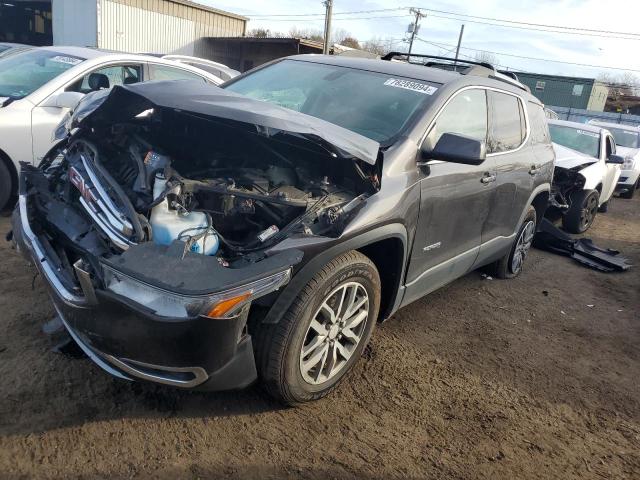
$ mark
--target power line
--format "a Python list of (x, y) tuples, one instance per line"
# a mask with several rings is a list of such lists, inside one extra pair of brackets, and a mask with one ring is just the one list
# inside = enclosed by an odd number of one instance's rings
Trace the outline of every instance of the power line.
[[(397, 7), (395, 8), (380, 9), (368, 10), (352, 11), (346, 12), (334, 12), (333, 15), (342, 15), (361, 14), (378, 13), (391, 11), (408, 10), (408, 7)], [(323, 13), (304, 13), (302, 14), (261, 14), (249, 15), (250, 18), (259, 17), (296, 17), (319, 16), (323, 16)]]
[(594, 29), (579, 27), (555, 25), (527, 22), (489, 17), (477, 16), (427, 8), (423, 7), (425, 11), (470, 18), (480, 19), (482, 20), (497, 21), (505, 23), (510, 23), (529, 26), (551, 28), (563, 30), (567, 30), (591, 32), (640, 37), (640, 33), (603, 30)]
[[(548, 59), (505, 53), (467, 47), (460, 47), (467, 50), (491, 53), (497, 55), (530, 60), (548, 62), (565, 64), (577, 66), (581, 66), (594, 68), (616, 70), (636, 72), (640, 72), (640, 69), (632, 69), (620, 67), (606, 66), (579, 63)], [(449, 47), (454, 45), (443, 43), (440, 45), (445, 45)], [(417, 37), (420, 40), (427, 41), (418, 37)]]
[(585, 32), (567, 31), (552, 30), (532, 27), (527, 27), (515, 25), (508, 25), (496, 23), (458, 18), (447, 16), (434, 14), (430, 14), (429, 17), (445, 19), (461, 22), (476, 24), (496, 26), (506, 28), (522, 30), (543, 32), (583, 36), (602, 38), (610, 38), (627, 40), (640, 41), (640, 37), (634, 38), (619, 36), (603, 34), (589, 33)]
[[(377, 19), (400, 18), (405, 18), (411, 15), (409, 14), (402, 14), (404, 15), (386, 16), (377, 16), (361, 17), (339, 18), (333, 18), (332, 21), (357, 20), (370, 20)], [(260, 18), (254, 20), (256, 21), (283, 22), (307, 22), (320, 21), (324, 18), (310, 18), (306, 18), (276, 19), (264, 19)]]

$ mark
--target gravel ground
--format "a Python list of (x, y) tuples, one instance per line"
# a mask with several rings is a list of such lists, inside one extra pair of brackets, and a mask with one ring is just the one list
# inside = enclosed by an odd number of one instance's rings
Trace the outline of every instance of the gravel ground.
[[(259, 387), (221, 394), (190, 393), (121, 381), (109, 377), (86, 359), (73, 359), (51, 351), (51, 340), (41, 333), (41, 325), (54, 315), (41, 280), (5, 242), (0, 244), (0, 478), (309, 478), (314, 479), (347, 478), (369, 479), (412, 478), (474, 479), (478, 478), (639, 479), (640, 469), (640, 267), (623, 274), (605, 274), (586, 269), (572, 260), (533, 250), (520, 277), (511, 281), (488, 280), (475, 272), (404, 309), (378, 328), (362, 360), (337, 392), (322, 401), (296, 409), (284, 408), (266, 398)], [(608, 213), (599, 215), (589, 235), (601, 245), (619, 249), (640, 265), (640, 201), (614, 199)], [(0, 234), (9, 231), (8, 218), (0, 218)]]

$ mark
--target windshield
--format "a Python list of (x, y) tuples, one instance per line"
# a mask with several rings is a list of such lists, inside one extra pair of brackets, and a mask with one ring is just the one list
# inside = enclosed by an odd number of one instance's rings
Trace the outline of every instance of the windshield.
[(565, 147), (572, 149), (595, 158), (599, 158), (600, 142), (600, 134), (572, 127), (549, 124), (549, 128), (552, 140), (554, 142)]
[(49, 50), (32, 50), (0, 60), (0, 97), (9, 97), (16, 100), (27, 96), (48, 82), (85, 59)]
[(425, 82), (403, 78), (394, 78), (390, 75), (337, 66), (290, 60), (284, 60), (257, 71), (226, 86), (229, 90), (313, 116), (340, 126), (384, 144), (401, 131), (414, 114), (426, 104), (437, 89), (437, 85)]
[(626, 130), (617, 128), (605, 127), (610, 131), (614, 137), (616, 145), (623, 147), (632, 148), (639, 148), (639, 133), (634, 131)]

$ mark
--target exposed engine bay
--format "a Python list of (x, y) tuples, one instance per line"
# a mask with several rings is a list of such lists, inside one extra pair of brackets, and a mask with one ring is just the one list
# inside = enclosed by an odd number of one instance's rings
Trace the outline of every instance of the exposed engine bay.
[(555, 166), (551, 190), (549, 199), (551, 208), (562, 213), (570, 209), (572, 204), (572, 194), (583, 189), (585, 182), (585, 177), (579, 173), (585, 166), (581, 165), (569, 169)]
[[(161, 121), (151, 115), (139, 117), (130, 122), (113, 124), (104, 129), (76, 132), (60, 150), (46, 157), (38, 169), (24, 165), (27, 183), (37, 189), (34, 208), (62, 264), (71, 265), (85, 253), (102, 258), (111, 258), (145, 243), (168, 246), (178, 241), (183, 248), (182, 257), (194, 253), (217, 257), (220, 266), (232, 268), (262, 260), (269, 247), (292, 235), (338, 237), (349, 218), (377, 188), (377, 175), (373, 167), (357, 160), (336, 159), (326, 151), (301, 142), (266, 139), (257, 131), (179, 112), (162, 115)], [(52, 231), (62, 234), (60, 239)]]

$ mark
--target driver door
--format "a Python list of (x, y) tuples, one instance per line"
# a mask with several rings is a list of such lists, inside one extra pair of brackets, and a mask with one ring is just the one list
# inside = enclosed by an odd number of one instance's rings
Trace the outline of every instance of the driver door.
[(128, 64), (126, 65), (116, 65), (102, 66), (80, 77), (33, 108), (31, 121), (32, 129), (32, 151), (34, 165), (38, 165), (42, 157), (54, 146), (53, 133), (55, 128), (69, 110), (68, 108), (53, 106), (48, 106), (51, 97), (63, 91), (70, 91), (82, 93), (87, 93), (105, 88), (110, 88), (116, 85), (130, 84), (142, 81), (142, 64)]
[[(418, 224), (407, 274), (406, 291), (403, 304), (409, 303), (467, 273), (473, 266), (479, 251), (483, 227), (490, 213), (491, 199), (495, 192), (496, 164), (489, 158), (479, 165), (469, 165), (442, 161), (434, 159), (419, 167), (421, 171), (420, 190), (421, 194)], [(458, 91), (441, 111), (427, 133), (424, 141), (433, 147), (443, 133), (453, 133), (465, 135), (486, 142), (488, 127), (487, 93), (482, 87)]]

